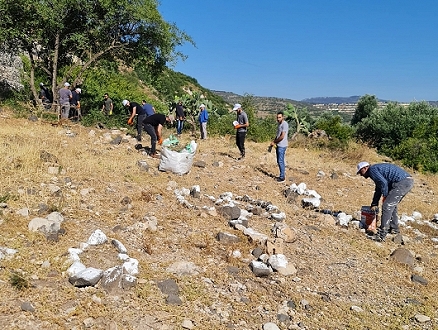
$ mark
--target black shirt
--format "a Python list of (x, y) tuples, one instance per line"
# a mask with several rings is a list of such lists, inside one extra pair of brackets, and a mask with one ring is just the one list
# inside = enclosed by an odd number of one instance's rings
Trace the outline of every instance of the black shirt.
[(78, 94), (75, 90), (73, 91), (72, 92), (72, 97), (70, 101), (70, 104), (73, 105), (77, 106), (80, 101), (80, 97), (79, 92)]
[(136, 114), (141, 115), (145, 115), (146, 113), (144, 109), (143, 109), (141, 105), (135, 102), (130, 102), (129, 109), (129, 110), (132, 115), (133, 109), (135, 106), (136, 108)]
[(158, 113), (152, 115), (147, 117), (143, 122), (143, 124), (149, 124), (155, 127), (157, 127), (159, 124), (164, 125), (166, 121), (166, 116), (162, 114)]
[(179, 117), (183, 117), (185, 116), (184, 111), (184, 109), (182, 105), (178, 104), (176, 106), (176, 115), (179, 119)]

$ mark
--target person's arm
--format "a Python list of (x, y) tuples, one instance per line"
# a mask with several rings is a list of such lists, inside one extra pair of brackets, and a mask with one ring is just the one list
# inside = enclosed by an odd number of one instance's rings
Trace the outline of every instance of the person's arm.
[(156, 113), (155, 108), (152, 106), (153, 113)]
[(135, 107), (134, 105), (133, 110), (129, 119), (128, 122), (132, 122), (136, 114), (136, 105)]
[(164, 127), (160, 124), (158, 124), (155, 129), (157, 137), (158, 143), (159, 144), (161, 145), (162, 143), (162, 127)]
[(273, 140), (270, 145), (273, 146), (276, 144), (277, 144), (283, 140), (286, 134), (285, 131), (282, 131), (280, 135)]
[(114, 111), (113, 110), (113, 102), (111, 102), (110, 105), (110, 112)]

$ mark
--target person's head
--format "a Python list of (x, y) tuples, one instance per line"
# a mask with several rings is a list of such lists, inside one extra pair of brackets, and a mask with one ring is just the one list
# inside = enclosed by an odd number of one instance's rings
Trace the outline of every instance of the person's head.
[(235, 105), (234, 103), (233, 111), (237, 111), (237, 113), (241, 113), (242, 109), (240, 104), (236, 103)]
[(278, 111), (280, 112), (277, 112), (276, 118), (278, 123), (282, 123), (284, 119), (284, 113), (282, 111)]
[(146, 100), (142, 100), (142, 105), (146, 104), (148, 102)]
[(76, 93), (81, 94), (81, 88), (77, 88), (75, 89)]
[(44, 84), (42, 82), (38, 85), (41, 87), (44, 87)]
[(370, 165), (368, 162), (364, 161), (357, 164), (357, 174), (362, 176), (365, 177), (366, 177), (366, 174)]
[(200, 107), (201, 111), (205, 109), (205, 105), (203, 104), (201, 104)]
[(64, 85), (65, 88), (69, 88), (70, 86), (71, 85), (67, 82), (65, 82)]
[(182, 105), (182, 100), (179, 100), (178, 103), (180, 105)]
[(125, 107), (129, 106), (129, 104), (130, 104), (128, 100), (126, 100), (126, 99), (122, 101), (122, 105)]
[(105, 93), (104, 96), (105, 99), (109, 97), (108, 93)]

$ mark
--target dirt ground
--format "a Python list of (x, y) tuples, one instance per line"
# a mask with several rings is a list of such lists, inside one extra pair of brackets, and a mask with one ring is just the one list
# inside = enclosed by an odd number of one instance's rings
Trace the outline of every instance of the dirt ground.
[[(268, 153), (266, 144), (246, 141), (247, 157), (239, 162), (233, 135), (199, 140), (194, 162), (205, 161), (205, 167), (193, 166), (188, 174), (180, 175), (157, 170), (160, 160), (150, 158), (135, 148), (136, 142), (125, 131), (82, 127), (77, 124), (58, 125), (15, 118), (3, 110), (0, 114), (1, 171), (0, 199), (7, 204), (0, 217), (0, 246), (18, 250), (13, 257), (0, 260), (0, 328), (6, 329), (263, 329), (264, 323), (273, 322), (281, 329), (438, 329), (437, 273), (438, 269), (437, 246), (431, 238), (438, 237), (437, 230), (428, 225), (438, 211), (435, 193), (438, 189), (437, 176), (412, 172), (416, 184), (400, 205), (399, 214), (412, 215), (414, 211), (421, 213), (422, 220), (409, 222), (401, 230), (404, 242), (399, 244), (390, 238), (384, 243), (375, 243), (355, 226), (338, 226), (315, 210), (303, 208), (300, 197), (288, 201), (283, 192), (292, 184), (304, 183), (322, 196), (321, 209), (344, 212), (358, 219), (362, 205), (369, 205), (374, 189), (374, 183), (355, 174), (356, 163), (363, 160), (374, 163), (388, 160), (361, 145), (348, 152), (330, 152), (313, 148), (308, 140), (291, 145), (286, 152), (286, 183), (276, 183), (275, 178), (278, 174), (274, 152)], [(210, 196), (217, 198), (225, 192), (270, 202), (286, 214), (285, 222), (296, 234), (296, 240), (284, 245), (284, 254), (297, 271), (292, 277), (275, 272), (268, 277), (256, 277), (248, 266), (254, 258), (251, 253), (258, 245), (230, 226), (225, 218), (205, 208), (215, 206)], [(137, 287), (115, 294), (107, 294), (100, 286), (77, 288), (70, 284), (66, 272), (69, 266), (67, 250), (87, 241), (92, 232), (100, 228), (110, 239), (117, 239), (125, 245), (130, 256), (140, 261)], [(57, 241), (49, 241), (43, 234), (28, 231), (28, 222), (35, 217), (45, 216), (51, 211), (58, 211), (65, 217), (61, 227), (66, 231)], [(118, 263), (117, 253), (110, 243), (85, 250), (80, 259), (86, 266), (106, 269)], [(169, 304), (157, 284), (166, 279), (173, 279), (178, 285), (181, 305)], [(187, 208), (177, 201), (174, 189), (189, 188), (199, 184), (201, 198), (185, 197), (195, 207)], [(270, 237), (273, 220), (255, 215), (249, 218), (249, 227)], [(410, 250), (415, 259), (413, 268), (396, 262), (389, 255), (399, 247)], [(196, 273), (184, 275), (168, 272), (169, 266), (181, 261), (191, 262), (198, 268)], [(29, 282), (29, 287), (20, 291), (11, 284), (11, 276), (15, 271)], [(223, 244), (215, 238), (220, 231), (238, 235), (240, 243)], [(140, 230), (138, 224), (156, 217), (157, 229)], [(182, 147), (192, 139), (188, 132), (179, 139)], [(55, 156), (51, 161), (40, 159), (43, 150)], [(428, 280), (426, 285), (412, 280), (414, 274)], [(30, 302), (35, 311), (23, 311), (23, 302)], [(109, 142), (118, 135), (124, 137), (120, 144), (114, 145)], [(150, 166), (147, 172), (137, 165), (142, 159)], [(27, 217), (17, 212), (24, 208), (30, 210)], [(62, 192), (53, 194), (52, 185), (58, 186)], [(59, 167), (59, 173), (51, 174), (50, 167)], [(150, 139), (146, 134), (141, 144), (148, 145)], [(41, 212), (41, 203), (49, 208)], [(166, 129), (165, 137), (174, 132)]]

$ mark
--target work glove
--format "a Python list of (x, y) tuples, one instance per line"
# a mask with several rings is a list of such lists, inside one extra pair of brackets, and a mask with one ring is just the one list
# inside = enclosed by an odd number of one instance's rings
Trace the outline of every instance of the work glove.
[(238, 129), (242, 127), (241, 125), (237, 125), (233, 127), (236, 129)]
[(161, 138), (159, 138), (158, 143), (160, 145), (162, 145), (163, 141), (163, 139)]
[(376, 212), (378, 211), (378, 206), (374, 205), (370, 207), (371, 211)]
[(132, 126), (133, 124), (133, 119), (129, 118), (127, 122), (128, 125)]

